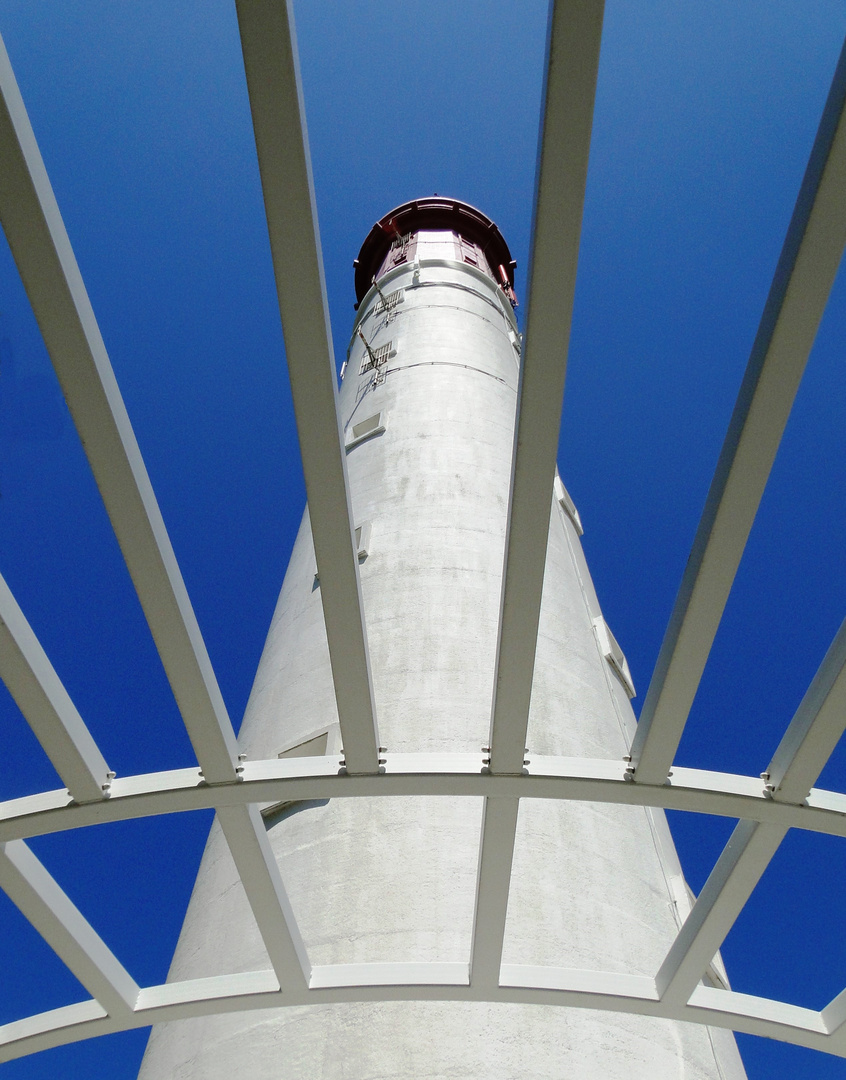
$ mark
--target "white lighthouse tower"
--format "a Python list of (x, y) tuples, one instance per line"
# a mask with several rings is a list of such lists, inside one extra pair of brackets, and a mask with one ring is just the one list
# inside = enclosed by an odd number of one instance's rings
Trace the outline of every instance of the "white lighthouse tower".
[[(343, 373), (340, 398), (374, 693), (385, 754), (478, 754), (484, 772), (495, 664), (510, 469), (521, 343), (513, 308), (513, 266), (506, 243), (490, 219), (462, 202), (434, 197), (402, 205), (373, 226), (356, 263), (357, 316)], [(738, 1080), (745, 1075), (730, 1032), (648, 1016), (493, 1000), (457, 1001), (441, 985), (428, 1001), (423, 978), (408, 979), (418, 985), (398, 1000), (359, 1000), (195, 1018), (155, 1027), (140, 1073), (142, 1080), (363, 1080), (599, 1078), (606, 1080)], [(448, 784), (440, 795), (293, 801), (264, 806), (261, 814), (311, 963), (322, 970), (372, 971), (391, 963), (447, 972), (484, 961), (471, 956), (483, 799), (450, 795)], [(650, 977), (663, 961), (691, 904), (662, 810), (538, 798), (520, 799), (500, 973), (528, 965)], [(620, 760), (628, 753), (634, 728), (631, 677), (623, 653), (604, 621), (581, 550), (581, 520), (560, 479), (551, 477), (549, 540), (526, 755)], [(315, 556), (307, 511), (290, 562), (239, 739), (246, 759), (304, 756), (343, 757)], [(171, 971), (171, 981), (255, 971), (271, 966), (222, 833), (213, 827)], [(718, 985), (725, 979), (717, 959), (706, 977)]]

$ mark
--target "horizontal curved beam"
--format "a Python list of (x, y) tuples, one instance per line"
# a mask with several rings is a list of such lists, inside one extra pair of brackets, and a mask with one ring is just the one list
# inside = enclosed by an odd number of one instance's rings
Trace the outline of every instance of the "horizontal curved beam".
[(577, 759), (534, 755), (520, 776), (494, 776), (484, 767), (476, 754), (387, 754), (379, 775), (350, 776), (339, 772), (337, 756), (245, 761), (242, 781), (208, 786), (193, 768), (114, 779), (110, 798), (97, 804), (75, 805), (63, 789), (0, 803), (0, 842), (48, 834), (115, 821), (210, 808), (217, 809), (254, 803), (329, 798), (389, 796), (418, 796), (540, 798), (650, 806), (747, 820), (846, 837), (846, 795), (814, 788), (801, 804), (773, 800), (760, 778), (676, 767), (669, 781), (658, 785), (634, 784), (627, 780), (626, 763), (603, 759)]
[(467, 964), (434, 964), (408, 964), (336, 965), (313, 968), (310, 988), (294, 994), (280, 992), (272, 971), (251, 972), (142, 988), (135, 1011), (120, 1018), (106, 1017), (96, 1002), (85, 1002), (31, 1017), (0, 1028), (0, 1061), (96, 1036), (157, 1023), (217, 1014), (296, 1005), (386, 1000), (444, 1000), (551, 1005), (640, 1014), (721, 1027), (777, 1039), (845, 1057), (846, 1048), (827, 1031), (821, 1013), (779, 1001), (704, 987), (697, 988), (688, 1005), (659, 1002), (653, 979), (633, 975), (517, 965), (504, 965), (500, 986), (469, 987)]

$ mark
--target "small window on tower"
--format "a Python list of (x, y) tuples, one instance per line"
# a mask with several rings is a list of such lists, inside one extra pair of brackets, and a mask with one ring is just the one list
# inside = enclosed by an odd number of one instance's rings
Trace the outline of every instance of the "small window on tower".
[(364, 354), (362, 358), (359, 374), (363, 374), (369, 370), (382, 368), (395, 353), (392, 350), (392, 341), (375, 349), (366, 345)]
[(459, 236), (461, 251), (464, 261), (477, 266), (479, 262), (477, 246), (462, 236)]
[(394, 266), (402, 263), (407, 260), (411, 233), (396, 236), (392, 242), (389, 259), (389, 265)]
[(373, 314), (377, 316), (384, 313), (390, 313), (394, 311), (398, 305), (404, 301), (403, 290), (399, 289), (386, 295), (381, 294), (374, 307)]

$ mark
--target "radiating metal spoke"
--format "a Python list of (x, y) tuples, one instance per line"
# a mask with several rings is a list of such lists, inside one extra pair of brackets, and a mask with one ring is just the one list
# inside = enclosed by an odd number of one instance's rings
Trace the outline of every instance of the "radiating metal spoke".
[(322, 601), (346, 766), (350, 772), (376, 772), (378, 767), (378, 738), (343, 438), (337, 411), (336, 375), (291, 4), (281, 0), (237, 0), (237, 10), (290, 380), (297, 424)]
[(126, 1019), (134, 1009), (140, 988), (37, 858), (22, 840), (0, 845), (0, 886), (76, 977), (110, 1016)]
[(490, 740), (493, 772), (520, 772), (524, 756), (544, 574), (565, 377), (591, 135), (604, 6), (602, 0), (558, 0), (551, 5), (546, 58), (545, 91), (538, 160), (528, 288), (528, 309), (521, 370), (513, 454)]
[(258, 809), (254, 804), (242, 807), (220, 808), (218, 817), (275, 973), (283, 991), (306, 988), (311, 972), (311, 966)]
[(477, 880), (470, 970), (472, 985), (499, 985), (499, 979), (519, 806), (519, 799), (487, 798), (484, 806)]
[(821, 1017), (826, 1030), (831, 1034), (834, 1045), (831, 1052), (846, 1056), (846, 988), (822, 1010)]
[(774, 799), (787, 802), (800, 802), (804, 800), (817, 779), (846, 728), (846, 619), (839, 630), (777, 749), (767, 771), (767, 779), (772, 789)]
[(104, 758), (3, 578), (0, 576), (0, 676), (74, 800), (79, 803), (103, 800), (112, 774)]
[[(591, 135), (604, 6), (602, 1), (553, 0), (550, 8), (528, 288), (528, 312), (518, 394), (490, 732), (490, 770), (495, 773), (519, 773), (523, 767), (546, 558), (558, 442)], [(483, 821), (477, 887), (472, 960), (472, 979), (496, 983), (499, 974), (517, 817), (517, 802), (487, 800)]]
[(742, 820), (736, 827), (671, 948), (656, 977), (656, 985), (661, 999), (687, 1001), (714, 957), (787, 832), (784, 828)]
[(846, 46), (843, 48), (723, 447), (644, 705), (632, 749), (635, 781), (655, 783), (666, 777), (678, 747), (751, 528), (846, 245)]
[[(687, 1000), (754, 889), (787, 832), (785, 827), (744, 820), (738, 824), (655, 979), (660, 994)], [(777, 750), (770, 767), (767, 791), (774, 801), (804, 804), (810, 790), (846, 726), (846, 625), (844, 621)]]
[[(236, 780), (237, 742), (142, 459), (5, 50), (0, 47), (0, 213), (9, 243), (141, 602), (206, 782), (211, 784)], [(252, 876), (246, 889), (260, 924), (288, 928), (288, 911), (271, 912), (268, 897), (282, 898), (277, 868), (266, 859), (266, 837), (261, 823), (246, 815), (249, 827), (239, 828), (236, 861), (250, 864)]]
[(197, 757), (209, 782), (234, 779), (238, 746), (143, 461), (4, 46), (0, 43), (0, 217), (18, 269), (125, 559)]

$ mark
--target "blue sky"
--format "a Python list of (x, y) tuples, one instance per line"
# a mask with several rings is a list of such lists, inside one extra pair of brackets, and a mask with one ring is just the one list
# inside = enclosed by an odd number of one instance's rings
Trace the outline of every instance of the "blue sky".
[[(222, 0), (114, 4), (103, 0), (0, 0), (0, 25), (231, 715), (237, 722), (243, 710), (304, 501), (234, 8)], [(643, 698), (787, 226), (846, 27), (846, 11), (837, 0), (608, 1), (560, 452), (560, 469), (585, 521), (585, 547), (606, 617), (627, 656)], [(352, 261), (373, 221), (399, 202), (435, 191), (473, 202), (496, 220), (516, 256), (518, 293), (525, 286), (546, 10), (546, 2), (362, 2), (296, 5), (303, 77), (336, 353), (342, 358), (353, 316)], [(194, 759), (7, 249), (0, 247), (0, 567), (111, 764), (120, 774), (178, 767)], [(678, 757), (686, 765), (758, 774), (765, 766), (846, 610), (844, 445), (846, 290), (841, 276), (835, 288)], [(32, 846), (141, 983), (164, 979), (210, 819), (198, 813), (33, 841)], [(846, 886), (846, 848), (832, 838), (790, 835), (722, 950), (735, 988), (819, 1008), (846, 984), (846, 958), (839, 901)], [(79, 999), (80, 989), (6, 899), (0, 896), (0, 1022)], [(146, 1036), (142, 1031), (64, 1048), (4, 1066), (11, 1079), (90, 1076), (107, 1055), (114, 1080), (134, 1078)], [(0, 698), (0, 799), (60, 784), (5, 691)], [(750, 1079), (846, 1078), (846, 1063), (780, 1044), (741, 1038)], [(674, 814), (673, 824), (690, 885), (700, 889), (731, 823)], [(846, 791), (846, 753), (838, 750), (821, 784)], [(118, 915), (115, 901), (126, 890), (132, 900)]]

